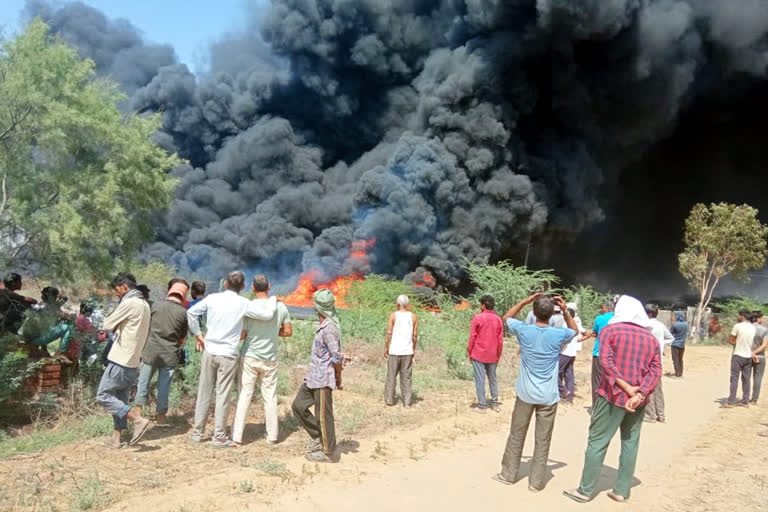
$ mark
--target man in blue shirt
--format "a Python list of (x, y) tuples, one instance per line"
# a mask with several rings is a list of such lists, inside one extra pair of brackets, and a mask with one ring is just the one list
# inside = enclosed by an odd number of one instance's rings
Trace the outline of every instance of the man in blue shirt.
[[(553, 297), (539, 293), (529, 297), (510, 309), (503, 318), (510, 331), (516, 335), (520, 349), (521, 362), (516, 385), (517, 397), (512, 416), (510, 432), (502, 461), (502, 471), (493, 477), (497, 481), (510, 485), (516, 482), (525, 439), (532, 415), (536, 413), (535, 445), (529, 473), (529, 490), (536, 492), (544, 488), (546, 481), (546, 466), (558, 403), (560, 399), (557, 381), (560, 350), (576, 335), (577, 325), (568, 312), (564, 300), (560, 297)], [(513, 318), (526, 306), (532, 303), (537, 324), (531, 325)], [(559, 306), (568, 328), (550, 327), (549, 322), (555, 310), (555, 305)]]
[(591, 373), (592, 406), (593, 411), (597, 398), (597, 392), (600, 387), (602, 372), (599, 360), (599, 350), (600, 332), (614, 316), (614, 303), (611, 301), (605, 301), (601, 307), (601, 314), (595, 318), (593, 327), (590, 333), (584, 335), (580, 341), (590, 337), (595, 337)]
[(671, 324), (670, 331), (674, 338), (671, 347), (671, 352), (673, 363), (675, 377), (683, 377), (683, 357), (685, 349), (685, 344), (689, 329), (689, 324), (684, 319), (683, 313), (678, 311), (679, 312), (675, 312), (675, 322)]

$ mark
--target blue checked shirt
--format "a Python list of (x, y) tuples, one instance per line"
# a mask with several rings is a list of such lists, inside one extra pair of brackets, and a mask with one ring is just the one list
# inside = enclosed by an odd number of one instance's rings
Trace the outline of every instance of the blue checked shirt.
[(328, 387), (332, 389), (336, 389), (336, 381), (334, 368), (333, 364), (342, 364), (340, 333), (335, 324), (326, 318), (317, 329), (312, 349), (310, 362), (307, 373), (304, 380), (306, 385), (309, 389), (318, 389)]

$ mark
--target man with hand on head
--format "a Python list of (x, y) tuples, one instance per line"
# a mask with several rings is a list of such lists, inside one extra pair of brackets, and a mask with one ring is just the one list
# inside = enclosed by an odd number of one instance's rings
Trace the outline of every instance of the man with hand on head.
[[(524, 444), (531, 418), (536, 413), (535, 447), (530, 464), (528, 489), (533, 492), (541, 491), (546, 483), (546, 467), (558, 404), (560, 399), (558, 384), (559, 357), (561, 350), (576, 335), (578, 327), (570, 314), (562, 297), (551, 297), (541, 293), (530, 296), (511, 308), (502, 318), (511, 332), (516, 335), (520, 349), (520, 368), (516, 384), (517, 397), (513, 411), (510, 430), (502, 461), (502, 470), (492, 478), (509, 486), (516, 482)], [(515, 318), (523, 308), (532, 303), (537, 324), (529, 325)], [(560, 307), (567, 328), (551, 327), (549, 323), (556, 305)]]
[[(236, 271), (228, 274), (225, 283), (226, 291), (209, 295), (192, 307), (187, 312), (189, 329), (196, 338), (197, 350), (202, 352), (201, 369), (195, 413), (193, 433), (189, 440), (193, 442), (202, 442), (208, 417), (212, 392), (216, 391), (214, 431), (212, 442), (213, 448), (225, 448), (231, 446), (231, 442), (227, 437), (226, 429), (229, 412), (231, 387), (235, 376), (238, 360), (238, 347), (243, 329), (244, 317), (265, 320), (272, 319), (276, 311), (276, 299), (273, 297), (265, 301), (251, 301), (239, 295), (244, 287), (244, 276), (242, 272)], [(204, 338), (201, 333), (199, 318), (204, 315), (207, 319), (207, 331)]]
[(621, 431), (621, 454), (614, 488), (607, 496), (620, 503), (628, 500), (637, 457), (645, 407), (661, 377), (660, 344), (650, 331), (651, 323), (642, 304), (637, 299), (624, 295), (616, 303), (614, 316), (601, 331), (599, 355), (602, 372), (598, 397), (592, 414), (581, 482), (578, 488), (564, 491), (565, 496), (583, 504), (594, 497), (608, 447), (617, 430)]

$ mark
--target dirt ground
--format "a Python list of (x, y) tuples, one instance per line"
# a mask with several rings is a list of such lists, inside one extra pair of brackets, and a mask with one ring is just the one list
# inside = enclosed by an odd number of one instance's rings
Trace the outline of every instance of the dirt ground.
[[(260, 402), (254, 403), (243, 448), (215, 450), (207, 444), (193, 445), (187, 442), (190, 417), (176, 417), (177, 425), (172, 431), (153, 429), (138, 447), (110, 452), (96, 440), (61, 446), (39, 453), (0, 461), (0, 510), (71, 510), (73, 497), (95, 479), (103, 484), (93, 508), (120, 511), (151, 510), (163, 511), (256, 510), (348, 511), (445, 510), (498, 510), (500, 503), (544, 510), (609, 509), (684, 511), (768, 510), (764, 497), (768, 486), (768, 439), (756, 435), (768, 422), (768, 402), (751, 408), (720, 409), (720, 401), (727, 392), (730, 351), (724, 347), (690, 347), (686, 352), (686, 375), (684, 379), (663, 378), (668, 413), (666, 424), (644, 424), (632, 498), (625, 508), (604, 496), (611, 487), (618, 460), (618, 438), (614, 440), (605, 462), (600, 494), (589, 504), (579, 505), (562, 496), (562, 490), (578, 485), (588, 429), (589, 373), (590, 352), (586, 347), (577, 360), (577, 404), (559, 408), (550, 455), (551, 480), (541, 493), (529, 493), (525, 479), (513, 486), (500, 485), (489, 478), (498, 471), (515, 396), (509, 382), (504, 384), (502, 412), (482, 415), (472, 410), (473, 383), (460, 383), (461, 388), (420, 393), (422, 399), (411, 409), (385, 407), (368, 394), (356, 394), (354, 373), (346, 382), (347, 389), (333, 396), (340, 430), (341, 462), (332, 466), (306, 462), (302, 456), (307, 437), (293, 422), (282, 422), (281, 444), (268, 448), (263, 439), (263, 415)], [(524, 457), (532, 453), (532, 430), (527, 439)], [(290, 396), (281, 405), (281, 412), (288, 409)], [(367, 428), (354, 428), (366, 419)], [(528, 467), (524, 463), (520, 473), (525, 476)], [(672, 367), (668, 356), (664, 367)]]

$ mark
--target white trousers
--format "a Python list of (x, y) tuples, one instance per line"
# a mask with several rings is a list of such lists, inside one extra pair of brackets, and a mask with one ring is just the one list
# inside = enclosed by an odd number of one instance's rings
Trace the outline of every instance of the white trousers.
[(249, 408), (256, 383), (261, 379), (261, 393), (264, 404), (267, 441), (278, 441), (277, 383), (278, 377), (278, 361), (266, 361), (249, 357), (243, 357), (241, 361), (241, 370), (240, 389), (233, 429), (233, 441), (241, 443)]

